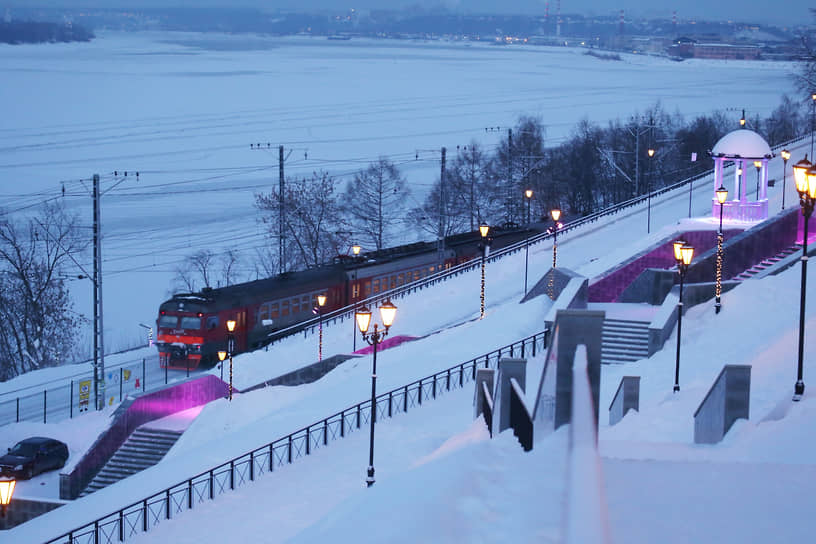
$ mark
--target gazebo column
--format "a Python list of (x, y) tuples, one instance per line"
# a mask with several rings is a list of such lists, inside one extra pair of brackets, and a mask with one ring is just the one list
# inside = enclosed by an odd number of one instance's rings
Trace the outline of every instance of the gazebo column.
[(764, 200), (768, 198), (767, 196), (768, 182), (768, 161), (769, 160), (765, 159), (761, 162), (763, 163), (761, 175), (761, 193), (760, 198)]
[(740, 202), (744, 205), (747, 201), (747, 196), (746, 185), (747, 187), (746, 178), (747, 174), (745, 160), (741, 159), (739, 168), (743, 174), (740, 177)]

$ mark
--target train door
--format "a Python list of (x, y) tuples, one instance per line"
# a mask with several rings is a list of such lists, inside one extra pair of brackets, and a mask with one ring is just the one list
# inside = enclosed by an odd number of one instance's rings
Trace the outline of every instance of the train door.
[(235, 335), (236, 349), (239, 352), (243, 352), (247, 351), (247, 311), (244, 309), (237, 312), (235, 319), (236, 319)]

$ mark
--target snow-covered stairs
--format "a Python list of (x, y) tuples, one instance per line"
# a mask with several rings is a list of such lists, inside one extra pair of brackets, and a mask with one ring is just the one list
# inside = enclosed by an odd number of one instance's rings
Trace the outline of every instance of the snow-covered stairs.
[(613, 319), (608, 318), (603, 321), (602, 340), (601, 364), (618, 364), (640, 360), (649, 356), (649, 323), (644, 321)]
[(82, 492), (80, 498), (158, 463), (181, 436), (182, 432), (178, 431), (140, 427), (134, 431), (128, 439), (111, 458)]
[(743, 281), (753, 277), (764, 270), (773, 266), (783, 259), (802, 249), (800, 244), (795, 244), (781, 251), (781, 252), (758, 263), (752, 267), (735, 276), (732, 280)]

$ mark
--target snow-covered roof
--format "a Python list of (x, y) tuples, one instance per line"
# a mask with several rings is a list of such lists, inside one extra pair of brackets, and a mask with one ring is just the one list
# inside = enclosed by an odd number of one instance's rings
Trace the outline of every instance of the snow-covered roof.
[(717, 142), (712, 151), (712, 156), (719, 157), (756, 159), (769, 158), (773, 156), (770, 148), (767, 142), (757, 133), (751, 130), (742, 128), (728, 133)]

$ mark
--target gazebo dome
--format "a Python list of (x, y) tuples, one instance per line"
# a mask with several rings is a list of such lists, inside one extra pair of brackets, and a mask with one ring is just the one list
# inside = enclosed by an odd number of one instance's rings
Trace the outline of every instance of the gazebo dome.
[(771, 158), (773, 155), (767, 142), (757, 133), (751, 130), (742, 128), (728, 133), (717, 142), (710, 154), (714, 157), (756, 159)]

